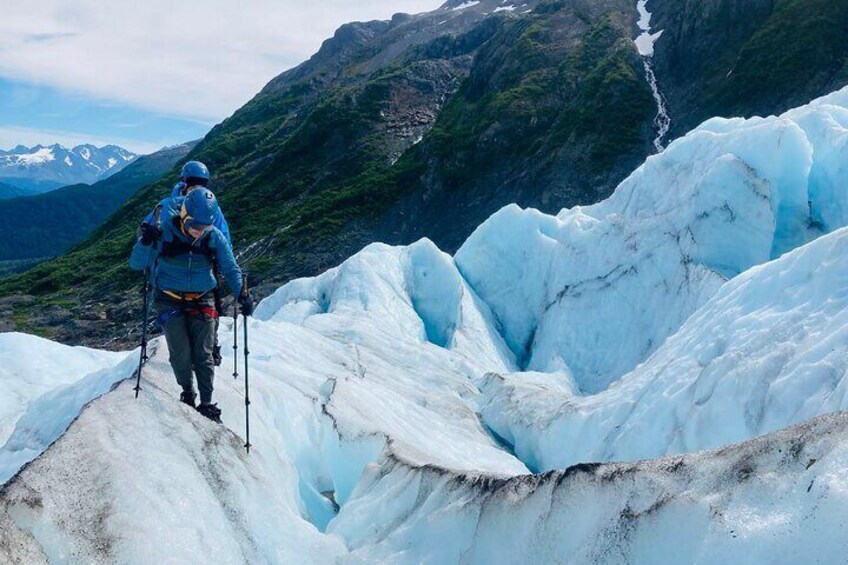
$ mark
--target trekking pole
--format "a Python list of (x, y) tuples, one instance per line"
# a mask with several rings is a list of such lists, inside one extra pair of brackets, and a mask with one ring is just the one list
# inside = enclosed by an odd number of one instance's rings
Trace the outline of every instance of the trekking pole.
[(150, 283), (149, 278), (150, 272), (149, 268), (144, 269), (143, 302), (143, 316), (141, 336), (141, 344), (139, 362), (137, 373), (137, 380), (135, 388), (135, 398), (138, 398), (140, 387), (140, 382), (143, 364), (148, 360), (147, 351), (147, 333), (149, 313), (149, 305)]
[[(148, 360), (147, 350), (148, 340), (148, 322), (150, 314), (150, 295), (152, 291), (152, 287), (150, 279), (151, 275), (150, 261), (150, 250), (148, 250), (148, 265), (144, 270), (143, 303), (144, 317), (142, 323), (142, 329), (140, 355), (137, 373), (137, 381), (134, 389), (135, 393), (135, 397), (137, 400), (140, 389), (140, 382), (143, 364)], [(157, 205), (153, 211), (154, 225), (160, 230), (160, 223), (161, 205)]]
[(238, 306), (238, 297), (235, 297), (234, 304), (234, 309), (233, 328), (234, 332), (233, 337), (233, 372), (232, 374), (234, 379), (238, 379), (238, 356), (237, 352), (238, 348), (237, 342), (238, 338), (238, 332), (237, 328), (239, 311)]
[[(245, 404), (246, 426), (246, 442), (245, 447), (248, 454), (251, 446), (250, 441), (250, 429), (249, 408), (250, 404), (249, 395), (249, 379), (248, 358), (249, 354), (248, 341), (248, 325), (247, 314), (243, 313), (244, 318), (243, 322), (244, 342), (244, 361), (245, 383)], [(242, 288), (242, 292), (247, 294), (247, 275), (243, 273)]]

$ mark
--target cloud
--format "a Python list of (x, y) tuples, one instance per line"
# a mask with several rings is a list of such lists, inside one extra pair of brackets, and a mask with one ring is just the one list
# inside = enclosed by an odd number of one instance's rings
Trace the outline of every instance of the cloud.
[(309, 57), (338, 26), (349, 21), (389, 18), (395, 12), (415, 13), (438, 8), (441, 0), (325, 0), (318, 2), (259, 0), (236, 2), (229, 0), (185, 1), (147, 0), (143, 2), (103, 2), (99, 0), (40, 0), (37, 5), (21, 0), (4, 0), (0, 24), (0, 76), (52, 87), (172, 115), (209, 122), (220, 121), (246, 102), (272, 78)]
[(60, 144), (67, 147), (72, 147), (82, 144), (92, 144), (98, 146), (113, 144), (118, 145), (139, 154), (149, 154), (169, 144), (165, 142), (146, 142), (133, 139), (126, 139), (109, 136), (108, 139), (90, 135), (72, 132), (9, 126), (0, 126), (0, 149), (10, 149), (18, 144), (22, 144), (27, 146)]

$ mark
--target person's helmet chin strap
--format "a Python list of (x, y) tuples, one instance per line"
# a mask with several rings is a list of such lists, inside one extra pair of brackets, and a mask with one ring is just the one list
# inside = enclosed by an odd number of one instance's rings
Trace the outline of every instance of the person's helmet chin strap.
[(198, 242), (206, 234), (206, 230), (202, 231), (200, 235), (196, 237), (190, 232), (186, 224), (185, 220), (180, 219), (180, 228), (183, 234), (193, 240), (193, 244)]

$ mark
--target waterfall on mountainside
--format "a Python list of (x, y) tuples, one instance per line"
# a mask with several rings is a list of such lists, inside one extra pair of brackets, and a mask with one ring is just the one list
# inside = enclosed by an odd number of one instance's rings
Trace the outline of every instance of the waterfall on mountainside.
[(657, 152), (662, 152), (664, 148), (663, 141), (670, 128), (671, 120), (668, 114), (664, 98), (659, 89), (653, 65), (654, 42), (663, 34), (662, 30), (652, 34), (650, 30), (650, 23), (651, 13), (646, 10), (647, 0), (638, 0), (637, 7), (640, 17), (637, 24), (642, 33), (635, 40), (638, 51), (642, 57), (646, 76), (651, 88), (658, 110), (654, 122), (657, 134), (653, 142)]

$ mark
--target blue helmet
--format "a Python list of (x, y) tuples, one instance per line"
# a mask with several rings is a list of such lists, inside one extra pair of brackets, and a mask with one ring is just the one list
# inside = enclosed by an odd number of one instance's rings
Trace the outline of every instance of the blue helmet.
[(198, 161), (188, 161), (183, 166), (180, 173), (180, 179), (183, 180), (190, 178), (202, 179), (208, 181), (210, 178), (210, 174), (206, 165)]
[(219, 213), (219, 207), (215, 195), (209, 190), (205, 188), (196, 188), (187, 194), (183, 201), (180, 212), (180, 216), (184, 223), (189, 227), (196, 225), (203, 226), (209, 226), (213, 224)]

